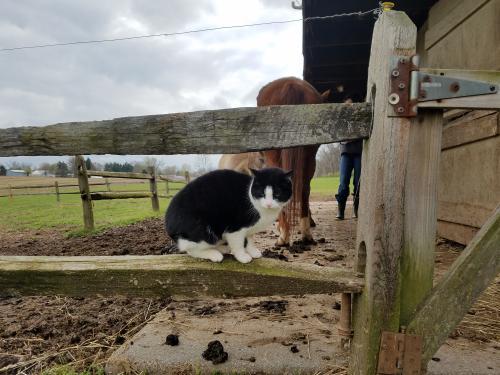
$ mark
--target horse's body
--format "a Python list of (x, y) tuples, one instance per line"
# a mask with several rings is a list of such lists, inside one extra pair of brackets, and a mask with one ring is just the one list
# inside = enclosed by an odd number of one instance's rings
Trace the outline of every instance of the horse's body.
[(248, 153), (232, 154), (227, 154), (223, 155), (219, 161), (218, 168), (221, 169), (229, 169), (233, 170), (250, 175), (251, 175), (250, 169), (261, 169), (265, 167), (265, 155), (261, 152), (252, 152)]
[[(303, 146), (291, 148), (265, 151), (266, 165), (270, 167), (277, 167), (287, 170), (293, 170), (293, 196), (288, 208), (281, 213), (279, 221), (280, 236), (276, 245), (288, 245), (290, 241), (291, 226), (296, 220), (298, 213), (300, 218), (300, 228), (303, 241), (313, 241), (310, 229), (310, 213), (309, 206), (310, 182), (314, 175), (316, 162), (315, 158), (319, 146)], [(293, 77), (287, 77), (270, 82), (261, 89), (257, 97), (257, 106), (280, 105), (313, 104), (324, 103), (330, 91), (321, 94), (307, 82)]]

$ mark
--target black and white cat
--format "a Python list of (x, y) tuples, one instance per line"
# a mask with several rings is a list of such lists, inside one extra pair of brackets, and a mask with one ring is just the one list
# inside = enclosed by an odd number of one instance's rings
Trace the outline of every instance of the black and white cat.
[(166, 213), (166, 232), (176, 243), (181, 252), (186, 252), (192, 257), (208, 259), (214, 262), (222, 262), (224, 253), (228, 252), (224, 245), (228, 245), (230, 253), (242, 264), (263, 256), (252, 241), (252, 235), (266, 229), (275, 222), (281, 210), (291, 198), (292, 192), (291, 173), (275, 168), (267, 168), (259, 170), (252, 170), (253, 176), (251, 176), (230, 170), (217, 170), (206, 174), (192, 181), (173, 197)]

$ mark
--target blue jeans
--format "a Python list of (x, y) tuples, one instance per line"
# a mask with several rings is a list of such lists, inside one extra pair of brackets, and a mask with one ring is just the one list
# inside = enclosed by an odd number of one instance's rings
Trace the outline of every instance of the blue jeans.
[(354, 169), (354, 178), (353, 185), (354, 183), (353, 194), (355, 195), (357, 194), (357, 190), (359, 186), (359, 182), (361, 171), (361, 154), (349, 154), (345, 153), (341, 155), (340, 162), (340, 183), (336, 197), (339, 203), (345, 203), (349, 195), (349, 185), (351, 177), (352, 172)]

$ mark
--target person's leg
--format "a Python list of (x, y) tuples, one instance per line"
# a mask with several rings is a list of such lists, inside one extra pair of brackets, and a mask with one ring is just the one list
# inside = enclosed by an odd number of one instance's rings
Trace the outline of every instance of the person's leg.
[(354, 176), (354, 182), (353, 180), (354, 186), (353, 192), (354, 198), (354, 215), (357, 219), (358, 215), (359, 199), (360, 180), (361, 170), (361, 155), (357, 155), (353, 158)]
[(338, 202), (338, 210), (337, 219), (342, 220), (344, 219), (344, 213), (347, 199), (349, 195), (349, 184), (351, 176), (352, 166), (352, 162), (350, 154), (342, 154), (340, 160), (340, 182), (338, 192), (335, 196)]

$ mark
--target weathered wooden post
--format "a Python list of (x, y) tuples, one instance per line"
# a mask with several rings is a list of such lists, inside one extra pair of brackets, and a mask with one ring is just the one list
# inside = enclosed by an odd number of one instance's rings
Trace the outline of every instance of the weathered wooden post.
[(80, 154), (75, 157), (75, 162), (77, 170), (77, 174), (83, 209), (84, 229), (88, 231), (94, 230), (94, 220), (93, 216), (92, 203), (88, 178), (85, 162), (84, 158)]
[(185, 173), (185, 179), (186, 183), (189, 183), (191, 179), (190, 180), (190, 175), (189, 171), (186, 170)]
[(165, 184), (166, 194), (168, 197), (169, 193), (169, 183), (168, 178), (166, 181), (165, 179)]
[(157, 172), (153, 171), (152, 175), (149, 181), (150, 181), (150, 189), (151, 195), (152, 207), (154, 211), (159, 211), (160, 208), (159, 203), (157, 185), (157, 178), (156, 173)]
[(111, 192), (111, 188), (110, 183), (108, 178), (105, 178), (105, 182), (107, 189), (108, 192)]
[(60, 195), (58, 181), (55, 181), (54, 184), (55, 189), (56, 197), (57, 202), (60, 202)]
[(8, 185), (9, 189), (9, 199), (12, 200), (13, 198), (12, 186), (10, 185)]
[(366, 274), (364, 293), (355, 298), (353, 305), (354, 332), (350, 368), (350, 374), (376, 374), (382, 331), (398, 333), (401, 327), (407, 324), (418, 303), (429, 293), (432, 282), (435, 242), (437, 181), (441, 139), (441, 112), (422, 110), (417, 118), (397, 117), (389, 102), (391, 91), (391, 79), (400, 73), (394, 71), (394, 62), (401, 61), (409, 65), (411, 56), (415, 53), (417, 32), (416, 27), (404, 12), (389, 11), (382, 13), (375, 26), (373, 35), (368, 83), (368, 100), (374, 104), (372, 134), (364, 143), (360, 198), (360, 209), (357, 234), (357, 270)]

